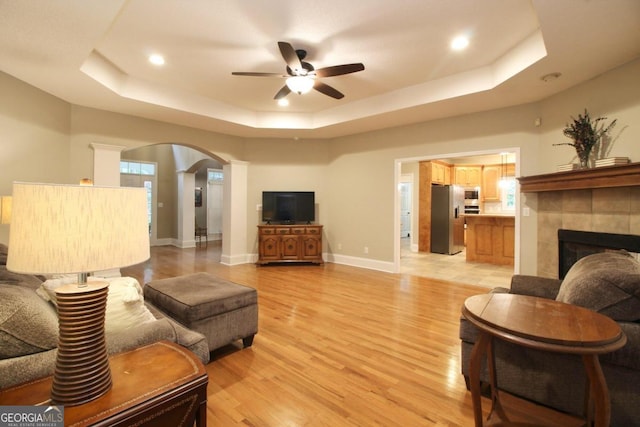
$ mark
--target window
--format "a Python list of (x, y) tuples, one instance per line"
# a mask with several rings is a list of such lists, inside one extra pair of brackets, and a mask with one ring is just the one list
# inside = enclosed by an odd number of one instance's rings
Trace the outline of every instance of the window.
[(143, 187), (146, 189), (147, 197), (147, 210), (149, 229), (151, 234), (153, 206), (153, 183), (155, 172), (156, 164), (152, 163), (128, 161), (120, 161), (121, 185), (132, 187)]
[(503, 181), (501, 186), (502, 198), (501, 196), (502, 204), (502, 210), (509, 211), (515, 211), (516, 189), (516, 183), (515, 178), (508, 178)]
[(210, 169), (209, 168), (207, 178), (208, 182), (213, 183), (220, 183), (224, 181), (224, 175), (222, 170), (218, 170)]
[(120, 173), (139, 175), (155, 175), (155, 163), (147, 163), (127, 161), (120, 161)]

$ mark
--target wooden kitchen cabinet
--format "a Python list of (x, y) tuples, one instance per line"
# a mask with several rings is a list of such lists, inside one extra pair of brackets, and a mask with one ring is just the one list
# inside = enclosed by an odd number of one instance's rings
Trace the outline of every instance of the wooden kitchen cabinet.
[(468, 165), (462, 166), (454, 166), (454, 183), (461, 186), (466, 187), (480, 187), (482, 178), (482, 166)]
[(447, 164), (436, 161), (431, 161), (431, 182), (435, 184), (447, 185), (451, 185), (451, 166)]
[(501, 165), (485, 165), (482, 172), (482, 181), (481, 194), (482, 200), (491, 202), (500, 201), (500, 189), (499, 185), (501, 177)]
[(482, 179), (481, 196), (483, 201), (490, 202), (494, 202), (501, 201), (500, 180), (504, 177), (515, 177), (515, 163), (508, 163), (503, 165), (495, 164), (497, 165), (484, 165), (482, 172)]
[(465, 218), (467, 225), (467, 236), (466, 259), (468, 261), (479, 262), (500, 265), (514, 265), (515, 241), (515, 220), (514, 216), (499, 215), (467, 215)]
[(264, 264), (282, 262), (308, 262), (322, 264), (322, 225), (258, 225), (258, 264)]

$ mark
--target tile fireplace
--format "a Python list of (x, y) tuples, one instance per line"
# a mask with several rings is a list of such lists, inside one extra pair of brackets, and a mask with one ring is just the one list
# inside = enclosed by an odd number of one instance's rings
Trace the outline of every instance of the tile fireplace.
[(559, 278), (559, 266), (558, 229), (607, 234), (619, 234), (640, 236), (640, 162), (621, 166), (615, 166), (520, 177), (521, 192), (537, 194), (532, 203), (537, 212), (537, 276)]
[(636, 254), (640, 254), (640, 236), (634, 235), (594, 232), (560, 229), (558, 232), (558, 278), (563, 279), (570, 268), (577, 260), (591, 254), (612, 250), (618, 250), (623, 249)]

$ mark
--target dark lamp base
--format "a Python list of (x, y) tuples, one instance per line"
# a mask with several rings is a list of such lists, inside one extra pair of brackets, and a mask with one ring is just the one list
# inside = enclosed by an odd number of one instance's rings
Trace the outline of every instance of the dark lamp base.
[(52, 404), (72, 406), (89, 402), (103, 395), (110, 389), (112, 384), (105, 339), (104, 323), (108, 290), (108, 282), (91, 282), (81, 288), (76, 284), (62, 286), (56, 290), (59, 325), (59, 337), (58, 350), (51, 394)]

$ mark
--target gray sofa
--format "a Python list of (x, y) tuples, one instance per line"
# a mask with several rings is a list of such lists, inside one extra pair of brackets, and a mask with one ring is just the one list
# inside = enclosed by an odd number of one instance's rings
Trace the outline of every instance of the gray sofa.
[[(627, 344), (617, 351), (599, 357), (609, 390), (611, 402), (611, 426), (637, 425), (640, 419), (640, 264), (628, 253), (621, 251), (599, 253), (582, 258), (575, 263), (562, 281), (532, 276), (517, 275), (513, 276), (510, 289), (498, 288), (491, 292), (506, 292), (552, 299), (585, 307), (606, 315), (617, 321), (627, 337)], [(580, 356), (543, 352), (496, 340), (495, 353), (498, 388), (536, 403), (578, 416), (583, 416), (586, 377)], [(477, 328), (461, 316), (460, 327), (462, 372), (468, 387), (469, 365), (471, 351), (478, 335)], [(488, 384), (486, 365), (481, 374), (481, 380)]]
[[(0, 244), (0, 389), (53, 374), (55, 365), (58, 327), (55, 307), (35, 292), (43, 283), (44, 278), (31, 275), (17, 274), (7, 271), (6, 266), (7, 246)], [(209, 351), (206, 339), (203, 335), (187, 328), (163, 313), (145, 300), (144, 305), (153, 316), (147, 313), (149, 320), (119, 331), (111, 331), (106, 334), (107, 352), (111, 354), (129, 350), (161, 340), (168, 340), (179, 344), (192, 351), (206, 364), (209, 360)]]

